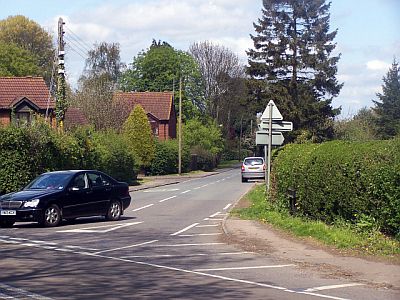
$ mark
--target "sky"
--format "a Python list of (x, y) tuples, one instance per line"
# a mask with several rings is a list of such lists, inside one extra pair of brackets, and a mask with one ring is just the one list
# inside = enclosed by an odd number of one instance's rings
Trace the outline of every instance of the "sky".
[[(106, 42), (120, 44), (121, 60), (129, 66), (135, 56), (141, 51), (149, 47), (153, 39), (167, 42), (177, 49), (186, 51), (193, 42), (209, 41), (228, 48), (238, 55), (243, 64), (247, 64), (246, 51), (254, 46), (249, 34), (255, 34), (253, 23), (261, 17), (262, 0), (115, 0), (111, 1), (99, 0), (71, 0), (65, 1), (43, 0), (0, 0), (0, 20), (15, 15), (23, 15), (31, 19), (56, 36), (58, 18), (62, 17), (65, 23), (66, 56), (65, 61), (68, 80), (74, 87), (83, 70), (87, 51), (93, 47), (94, 43)], [(332, 102), (333, 107), (342, 107), (341, 118), (349, 118), (361, 108), (374, 106), (372, 100), (377, 100), (376, 93), (382, 92), (383, 79), (395, 58), (400, 62), (400, 0), (331, 0), (330, 17), (330, 30), (338, 29), (338, 33), (334, 41), (338, 44), (334, 54), (342, 54), (338, 66), (337, 79), (344, 85), (339, 95)]]

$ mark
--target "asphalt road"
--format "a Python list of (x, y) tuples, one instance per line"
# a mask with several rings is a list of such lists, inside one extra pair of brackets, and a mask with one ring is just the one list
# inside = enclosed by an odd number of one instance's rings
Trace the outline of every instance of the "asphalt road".
[(240, 183), (240, 170), (231, 170), (216, 175), (190, 180), (177, 184), (130, 193), (133, 199), (122, 220), (115, 222), (106, 222), (101, 218), (89, 218), (77, 220), (74, 224), (64, 223), (58, 228), (41, 228), (33, 223), (18, 223), (12, 229), (0, 229), (0, 299), (235, 299), (398, 299), (399, 294), (395, 291), (372, 287), (362, 282), (354, 282), (345, 279), (327, 278), (317, 273), (310, 273), (300, 266), (255, 253), (243, 251), (224, 242), (221, 222), (238, 198), (251, 188), (254, 183)]

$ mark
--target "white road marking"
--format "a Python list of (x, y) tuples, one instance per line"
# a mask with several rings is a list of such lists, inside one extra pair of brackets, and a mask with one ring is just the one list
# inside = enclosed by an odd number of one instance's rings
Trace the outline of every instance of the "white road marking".
[(180, 235), (177, 236), (181, 237), (188, 237), (203, 236), (211, 236), (220, 235), (223, 233), (203, 233), (199, 234), (194, 234)]
[(172, 234), (169, 235), (174, 236), (184, 232), (198, 225), (199, 225), (199, 223), (195, 223), (193, 224), (188, 226), (183, 229)]
[(95, 255), (102, 253), (114, 251), (119, 250), (130, 248), (142, 246), (148, 244), (154, 243), (158, 241), (159, 240), (151, 240), (153, 241), (149, 241), (137, 244), (127, 246), (111, 249), (100, 251), (93, 253)]
[(210, 184), (206, 184), (202, 186), (199, 187), (201, 188), (206, 187)]
[(16, 297), (5, 295), (5, 298), (2, 298), (4, 294), (0, 294), (1, 299), (23, 299), (29, 298), (28, 299), (44, 300), (48, 300), (52, 299), (38, 294), (37, 294), (18, 288), (12, 287), (12, 286), (1, 283), (0, 284), (0, 288), (6, 291), (6, 292), (10, 292)]
[(40, 244), (55, 245), (57, 245), (57, 243), (53, 242), (44, 241), (38, 240), (32, 240), (29, 242)]
[(64, 246), (67, 248), (74, 249), (78, 249), (92, 251), (97, 251), (101, 249), (91, 248), (90, 248), (79, 246), (70, 245), (68, 246)]
[(148, 205), (138, 208), (137, 208), (133, 210), (132, 211), (132, 212), (139, 211), (146, 208), (153, 206), (155, 204), (148, 204)]
[(246, 280), (244, 280), (217, 275), (194, 271), (172, 267), (162, 265), (127, 259), (116, 257), (112, 257), (100, 255), (96, 255), (90, 254), (92, 256), (124, 262), (140, 265), (150, 266), (156, 268), (163, 269), (180, 272), (184, 273), (191, 274), (223, 280), (228, 281), (245, 284), (267, 288), (278, 290), (283, 292), (292, 293), (312, 295), (317, 297), (338, 300), (348, 300), (348, 299), (331, 296), (327, 295), (310, 293), (304, 292), (300, 292), (283, 287)]
[[(124, 258), (162, 258), (181, 257), (186, 257), (205, 256), (209, 256), (212, 254), (208, 253), (196, 253), (192, 254), (182, 255), (171, 254), (151, 255), (137, 255), (121, 257)], [(227, 255), (241, 255), (251, 253), (253, 252), (230, 252), (232, 253), (226, 252), (228, 253), (214, 253), (211, 255), (222, 255), (220, 256)]]
[(192, 190), (188, 190), (181, 192), (181, 194), (184, 194), (190, 192)]
[(202, 220), (207, 221), (221, 221), (225, 219), (221, 219), (209, 218), (205, 218)]
[(240, 270), (255, 269), (274, 268), (279, 268), (295, 266), (294, 264), (288, 264), (286, 265), (276, 265), (262, 266), (244, 267), (235, 267), (223, 268), (205, 269), (195, 269), (194, 271), (198, 272), (209, 271), (216, 271), (235, 270)]
[(209, 218), (212, 218), (220, 214), (220, 212), (217, 212), (209, 216)]
[(232, 204), (227, 204), (223, 209), (223, 210), (227, 210)]
[(175, 195), (161, 200), (158, 202), (162, 203), (162, 202), (178, 197)]
[[(143, 223), (144, 222), (132, 222), (128, 223), (121, 223), (117, 225), (114, 224), (101, 226), (83, 228), (79, 228), (67, 230), (58, 231), (56, 232), (69, 233), (67, 232), (76, 233), (105, 233), (119, 229), (126, 227)], [(101, 230), (97, 230), (101, 228), (109, 228), (111, 229)]]
[(194, 190), (196, 190), (202, 188), (200, 185), (199, 187), (195, 187)]
[(148, 193), (163, 192), (177, 191), (180, 189), (178, 188), (172, 188), (170, 189), (156, 189), (143, 191), (144, 193)]
[(73, 252), (75, 251), (71, 249), (57, 248), (53, 250), (56, 250), (54, 251), (67, 252)]
[(204, 246), (217, 245), (221, 245), (225, 243), (219, 243), (215, 242), (217, 243), (201, 243), (185, 244), (180, 244), (164, 245), (157, 245), (157, 247), (177, 247), (194, 246)]
[(20, 241), (28, 241), (28, 239), (24, 238), (16, 238), (10, 237), (11, 240)]
[(313, 292), (325, 290), (332, 289), (342, 288), (346, 287), (361, 286), (366, 284), (356, 283), (351, 283), (347, 284), (340, 284), (336, 285), (324, 286), (319, 287), (309, 288), (303, 291), (306, 292)]
[(0, 239), (7, 238), (9, 238), (9, 236), (3, 235), (5, 236), (0, 236)]
[(199, 225), (195, 227), (200, 227), (198, 228), (203, 227), (216, 227), (220, 225), (218, 224), (208, 224), (204, 225)]

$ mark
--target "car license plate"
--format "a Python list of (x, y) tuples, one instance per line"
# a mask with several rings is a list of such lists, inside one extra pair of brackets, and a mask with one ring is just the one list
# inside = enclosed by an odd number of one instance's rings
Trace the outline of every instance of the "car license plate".
[(1, 210), (0, 213), (0, 215), (5, 216), (14, 216), (16, 215), (16, 211), (14, 210)]
[(259, 167), (249, 167), (250, 170), (255, 170), (259, 169)]

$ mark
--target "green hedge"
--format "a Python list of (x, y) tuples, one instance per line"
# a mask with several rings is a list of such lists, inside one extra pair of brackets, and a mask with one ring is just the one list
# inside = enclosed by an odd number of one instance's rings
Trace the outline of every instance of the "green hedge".
[(272, 167), (272, 183), (273, 187), (271, 196), (275, 198), (277, 206), (288, 208), (287, 188), (292, 187), (296, 189), (298, 212), (306, 217), (332, 223), (338, 220), (344, 220), (356, 223), (368, 223), (386, 233), (394, 235), (399, 234), (400, 230), (400, 139), (386, 141), (358, 142), (349, 142), (337, 141), (320, 144), (291, 144), (286, 146), (277, 154)]
[(71, 169), (96, 169), (104, 171), (117, 179), (130, 182), (136, 177), (134, 160), (128, 151), (123, 139), (119, 135), (110, 133), (100, 133), (92, 134), (89, 128), (79, 129), (72, 133), (58, 133), (47, 125), (39, 121), (32, 126), (26, 127), (0, 127), (0, 194), (6, 193), (20, 189), (36, 176), (44, 172), (56, 170)]
[[(178, 141), (176, 140), (156, 141), (156, 145), (155, 156), (151, 164), (150, 169), (150, 175), (157, 175), (174, 174), (178, 173)], [(183, 146), (182, 153), (182, 172), (186, 172), (189, 170), (190, 160), (190, 152), (187, 146)]]

